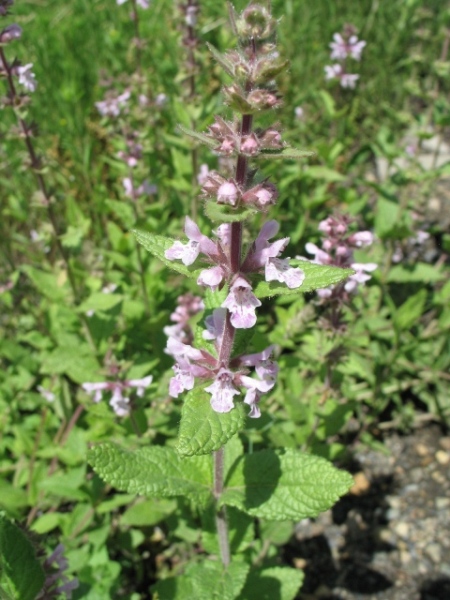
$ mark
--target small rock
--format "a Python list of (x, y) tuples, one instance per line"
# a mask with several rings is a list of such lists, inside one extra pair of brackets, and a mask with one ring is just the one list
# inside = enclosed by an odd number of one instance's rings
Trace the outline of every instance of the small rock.
[(450, 452), (450, 437), (443, 437), (439, 440), (439, 444), (442, 449)]
[(441, 561), (441, 549), (439, 545), (435, 543), (430, 543), (425, 549), (425, 551), (428, 556), (433, 562), (438, 563)]
[(442, 485), (445, 485), (446, 481), (446, 479), (443, 474), (437, 471), (431, 474), (431, 477), (438, 483)]
[(356, 495), (360, 495), (367, 491), (370, 487), (370, 482), (367, 478), (364, 472), (359, 472), (354, 475), (354, 484), (350, 490), (350, 494)]
[(411, 554), (406, 550), (401, 550), (400, 553), (400, 560), (403, 565), (407, 565), (411, 560)]
[(437, 497), (435, 500), (436, 509), (441, 510), (450, 507), (450, 498), (444, 497)]
[(442, 450), (438, 450), (435, 455), (435, 457), (438, 463), (442, 465), (446, 465), (450, 463), (450, 454), (446, 451)]
[(308, 564), (306, 559), (302, 558), (294, 558), (293, 561), (295, 568), (303, 570), (306, 568), (307, 564)]
[(410, 527), (408, 523), (404, 522), (400, 522), (395, 526), (394, 530), (397, 534), (400, 537), (405, 539), (408, 538), (409, 532)]
[(423, 457), (429, 454), (429, 448), (422, 443), (418, 443), (415, 447), (415, 449), (418, 455), (422, 457)]

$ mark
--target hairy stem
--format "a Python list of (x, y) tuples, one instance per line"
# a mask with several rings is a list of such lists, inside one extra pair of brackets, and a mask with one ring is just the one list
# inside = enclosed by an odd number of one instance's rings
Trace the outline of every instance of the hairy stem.
[[(224, 566), (227, 567), (231, 562), (228, 534), (228, 527), (226, 517), (226, 511), (225, 507), (221, 507), (216, 513), (216, 526), (218, 534), (221, 559)], [(224, 447), (223, 447), (213, 453), (214, 461), (214, 496), (218, 501), (223, 491), (223, 478), (224, 456)]]

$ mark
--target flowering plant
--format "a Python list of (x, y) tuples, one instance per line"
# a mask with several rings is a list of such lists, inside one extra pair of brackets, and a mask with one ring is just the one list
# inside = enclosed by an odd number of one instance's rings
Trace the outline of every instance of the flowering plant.
[[(332, 505), (351, 486), (351, 477), (322, 459), (292, 450), (264, 450), (246, 456), (236, 435), (244, 426), (246, 416), (257, 419), (261, 414), (262, 396), (275, 387), (278, 370), (274, 357), (276, 347), (251, 348), (246, 333), (257, 323), (257, 311), (266, 298), (277, 295), (292, 295), (339, 283), (354, 272), (349, 269), (303, 261), (301, 266), (291, 264), (282, 254), (288, 246), (289, 238), (274, 239), (280, 226), (274, 219), (266, 221), (255, 238), (244, 243), (244, 225), (265, 215), (279, 196), (274, 185), (261, 177), (251, 163), (259, 158), (300, 158), (312, 154), (285, 145), (277, 126), (254, 128), (254, 118), (282, 104), (273, 79), (288, 66), (279, 56), (274, 41), (276, 21), (265, 6), (252, 2), (240, 15), (230, 6), (231, 25), (239, 41), (239, 49), (222, 54), (210, 48), (215, 59), (234, 81), (223, 89), (226, 102), (235, 115), (229, 121), (217, 116), (205, 134), (183, 128), (184, 133), (208, 146), (218, 155), (235, 159), (234, 172), (222, 175), (213, 170), (206, 175), (202, 187), (206, 215), (214, 224), (213, 236), (206, 235), (190, 217), (186, 217), (184, 230), (187, 241), (176, 240), (154, 233), (135, 230), (136, 241), (170, 268), (192, 280), (205, 289), (204, 303), (196, 302), (197, 325), (191, 335), (186, 332), (188, 307), (185, 298), (172, 319), (180, 325), (165, 328), (168, 338), (166, 352), (174, 358), (174, 374), (169, 385), (169, 394), (183, 401), (177, 448), (150, 446), (131, 452), (106, 442), (90, 450), (89, 461), (100, 476), (119, 489), (158, 497), (185, 496), (203, 510), (209, 510), (213, 505), (222, 565), (202, 561), (186, 574), (175, 597), (183, 597), (184, 586), (195, 579), (196, 569), (208, 569), (210, 580), (198, 580), (191, 594), (199, 596), (211, 586), (221, 586), (224, 574), (232, 575), (221, 591), (230, 597), (236, 597), (258, 572), (249, 575), (250, 563), (233, 562), (227, 511), (279, 520), (312, 516)], [(275, 577), (290, 580), (296, 590), (301, 582), (300, 573), (282, 568)], [(165, 598), (168, 582), (161, 582), (153, 588)], [(209, 456), (213, 455), (212, 473)]]

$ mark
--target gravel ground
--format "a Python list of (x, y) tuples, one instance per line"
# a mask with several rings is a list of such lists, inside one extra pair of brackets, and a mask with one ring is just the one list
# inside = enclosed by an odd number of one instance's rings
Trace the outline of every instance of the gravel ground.
[(287, 562), (305, 570), (305, 582), (298, 600), (450, 600), (450, 437), (445, 437), (437, 426), (433, 425), (416, 431), (407, 436), (391, 435), (384, 440), (386, 455), (360, 446), (355, 449), (355, 486), (350, 494), (344, 498), (331, 510), (321, 515), (316, 521), (301, 521), (296, 530), (296, 537), (285, 549)]

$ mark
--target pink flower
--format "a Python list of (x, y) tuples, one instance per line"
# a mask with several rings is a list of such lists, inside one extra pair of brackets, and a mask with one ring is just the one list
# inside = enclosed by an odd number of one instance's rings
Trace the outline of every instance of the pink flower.
[(212, 290), (216, 289), (223, 279), (225, 275), (224, 269), (219, 265), (218, 266), (212, 267), (208, 269), (203, 270), (200, 274), (197, 280), (197, 284), (203, 286), (209, 286)]
[(190, 390), (194, 388), (195, 380), (192, 370), (192, 366), (188, 360), (179, 357), (178, 363), (172, 367), (175, 373), (175, 376), (171, 378), (169, 385), (169, 393), (172, 398), (177, 398), (179, 394), (186, 390)]
[(371, 276), (367, 274), (375, 270), (379, 266), (375, 263), (367, 263), (363, 264), (359, 263), (352, 263), (350, 266), (357, 272), (355, 274), (350, 276), (344, 286), (345, 290), (349, 293), (355, 292), (359, 284), (363, 284), (371, 279)]
[(300, 287), (305, 279), (305, 273), (299, 268), (291, 267), (287, 259), (269, 258), (267, 261), (265, 268), (265, 277), (266, 281), (278, 281), (286, 284), (288, 288), (293, 289)]
[(234, 407), (233, 396), (241, 394), (233, 385), (233, 374), (231, 371), (222, 368), (219, 371), (213, 383), (209, 387), (205, 388), (205, 391), (211, 394), (211, 406), (216, 412), (223, 413), (230, 412)]
[(89, 394), (95, 393), (94, 394), (93, 400), (96, 404), (102, 400), (102, 392), (105, 390), (110, 389), (110, 384), (107, 382), (97, 382), (93, 383), (83, 383), (82, 388)]
[(328, 264), (332, 264), (333, 260), (330, 255), (319, 248), (314, 244), (309, 242), (305, 246), (306, 251), (310, 254), (314, 255), (313, 261), (319, 264), (327, 265)]
[(37, 88), (37, 82), (34, 74), (31, 70), (33, 66), (33, 63), (29, 63), (29, 64), (22, 66), (17, 67), (18, 80), (19, 84), (23, 86), (26, 90), (30, 92), (34, 92)]
[(254, 326), (256, 322), (256, 317), (255, 308), (261, 306), (261, 303), (252, 292), (252, 288), (250, 284), (247, 280), (239, 276), (232, 285), (229, 293), (226, 299), (221, 306), (229, 309), (231, 313), (231, 324), (236, 328), (242, 328), (246, 329)]
[(217, 340), (217, 344), (220, 345), (222, 337), (225, 324), (227, 310), (224, 308), (218, 308), (213, 311), (212, 315), (209, 315), (205, 320), (206, 329), (202, 335), (205, 340)]
[(351, 35), (346, 41), (340, 33), (335, 33), (333, 36), (334, 41), (330, 43), (331, 53), (331, 60), (345, 60), (349, 55), (354, 59), (359, 61), (363, 50), (366, 45), (366, 41), (359, 41), (356, 35)]
[(256, 239), (245, 260), (242, 266), (242, 270), (245, 272), (250, 272), (255, 271), (265, 266), (269, 259), (278, 257), (280, 253), (284, 250), (289, 242), (289, 238), (284, 238), (270, 244), (268, 240), (272, 238), (279, 231), (279, 225), (274, 219), (265, 223)]
[(239, 195), (239, 191), (236, 185), (231, 181), (226, 181), (220, 185), (217, 192), (217, 201), (220, 203), (229, 204), (235, 206), (237, 202)]
[(248, 416), (252, 418), (258, 418), (262, 415), (258, 405), (262, 394), (273, 388), (275, 382), (263, 381), (242, 375), (241, 382), (247, 389), (246, 395), (244, 399), (244, 403), (248, 404), (251, 408)]
[(150, 374), (149, 376), (139, 379), (128, 380), (125, 382), (127, 386), (133, 388), (137, 388), (136, 393), (138, 397), (143, 397), (145, 389), (151, 384), (153, 378)]
[(202, 164), (197, 175), (197, 180), (199, 185), (202, 186), (206, 181), (210, 172), (207, 164)]
[(190, 242), (184, 244), (176, 240), (171, 247), (165, 251), (165, 257), (170, 260), (180, 259), (184, 265), (188, 266), (194, 263), (200, 252), (212, 257), (217, 255), (217, 248), (216, 244), (206, 236), (201, 233), (197, 225), (188, 217), (186, 217), (185, 228), (185, 232)]

